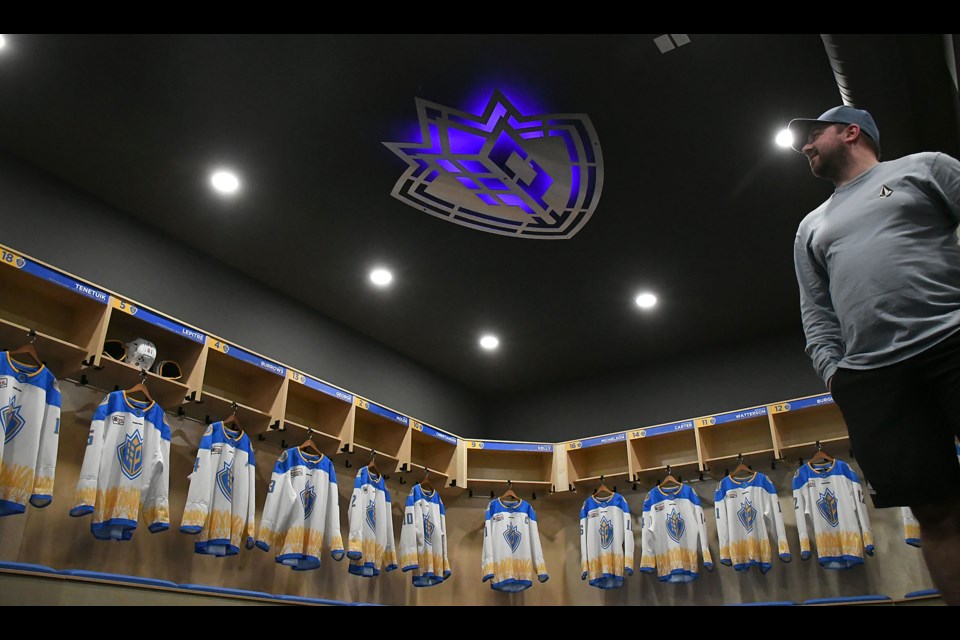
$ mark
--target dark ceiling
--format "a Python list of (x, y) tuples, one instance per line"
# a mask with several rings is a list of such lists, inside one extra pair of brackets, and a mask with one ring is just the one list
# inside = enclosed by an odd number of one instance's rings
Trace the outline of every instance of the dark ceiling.
[[(833, 189), (810, 175), (803, 157), (773, 145), (774, 134), (794, 116), (812, 117), (847, 98), (875, 113), (887, 158), (926, 148), (957, 152), (956, 95), (942, 36), (689, 35), (690, 41), (663, 53), (653, 40), (662, 34), (604, 35), (338, 35), (301, 36), (231, 35), (201, 36), (11, 36), (0, 63), (0, 146), (156, 229), (161, 230), (484, 396), (515, 394), (560, 381), (571, 381), (777, 334), (801, 334), (791, 248), (798, 222)], [(383, 142), (419, 142), (415, 98), (470, 112), (497, 89), (531, 114), (588, 114), (604, 158), (602, 193), (588, 222), (569, 240), (532, 240), (481, 232), (425, 214), (390, 195), (407, 166)], [(244, 183), (240, 196), (226, 202), (207, 189), (207, 172), (220, 164), (236, 169)], [(377, 262), (394, 268), (394, 287), (384, 292), (367, 286), (367, 269)], [(632, 298), (644, 288), (656, 291), (661, 303), (651, 314), (637, 310)], [(499, 334), (502, 347), (493, 355), (478, 349), (477, 338), (484, 329)]]

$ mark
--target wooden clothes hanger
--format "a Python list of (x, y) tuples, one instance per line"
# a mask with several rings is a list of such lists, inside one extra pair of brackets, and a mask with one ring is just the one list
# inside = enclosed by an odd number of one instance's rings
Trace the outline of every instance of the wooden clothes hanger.
[(230, 416), (223, 420), (222, 419), (222, 424), (225, 428), (228, 425), (233, 425), (234, 428), (242, 431), (242, 428), (237, 418), (236, 413), (239, 405), (235, 402), (233, 402), (231, 407), (232, 411)]
[(307, 437), (303, 443), (298, 447), (301, 451), (308, 450), (314, 454), (322, 457), (322, 452), (318, 448), (312, 439), (312, 429), (308, 429)]
[(25, 355), (31, 358), (37, 366), (44, 366), (44, 363), (41, 361), (33, 344), (38, 337), (34, 331), (29, 332), (30, 340), (21, 346), (8, 352), (9, 356), (12, 357), (16, 355)]
[(658, 486), (662, 489), (665, 488), (671, 488), (678, 487), (682, 484), (671, 474), (671, 468), (668, 464), (667, 469), (667, 473), (666, 477), (662, 480)]
[(500, 500), (503, 501), (505, 500), (515, 502), (520, 502), (521, 500), (517, 494), (512, 490), (512, 481), (508, 479), (507, 487), (506, 491), (500, 496)]
[[(731, 478), (738, 479), (752, 477), (755, 472), (742, 462), (742, 454), (738, 454), (737, 459), (738, 463), (734, 470), (729, 474)], [(744, 475), (738, 476), (741, 472)]]
[(428, 478), (429, 478), (430, 473), (429, 469), (425, 469), (425, 473), (423, 478), (420, 482), (421, 490), (430, 493), (431, 495), (436, 491), (429, 482)]
[(821, 445), (819, 441), (816, 442), (817, 452), (813, 455), (807, 463), (812, 466), (818, 463), (830, 463), (834, 462), (834, 458), (822, 451)]
[(147, 375), (146, 369), (141, 369), (140, 381), (135, 385), (125, 391), (125, 395), (131, 395), (138, 392), (142, 394), (148, 402), (153, 403), (155, 402), (146, 385), (145, 382)]
[(594, 498), (595, 497), (605, 497), (612, 496), (613, 492), (605, 485), (604, 481), (604, 477), (605, 476), (601, 475), (600, 480), (600, 485), (596, 487), (592, 494)]
[(371, 450), (371, 459), (367, 466), (368, 472), (380, 477), (382, 476), (375, 464), (375, 458), (377, 454), (376, 450)]

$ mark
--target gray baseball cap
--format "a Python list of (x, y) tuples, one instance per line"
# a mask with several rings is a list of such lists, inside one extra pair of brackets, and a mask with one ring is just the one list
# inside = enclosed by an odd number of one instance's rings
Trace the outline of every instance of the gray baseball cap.
[(837, 106), (826, 111), (816, 119), (807, 119), (799, 118), (791, 120), (787, 127), (793, 136), (792, 148), (799, 152), (805, 144), (810, 130), (815, 124), (824, 123), (856, 124), (860, 127), (861, 131), (873, 139), (879, 147), (880, 140), (878, 127), (870, 113), (864, 110), (846, 106)]

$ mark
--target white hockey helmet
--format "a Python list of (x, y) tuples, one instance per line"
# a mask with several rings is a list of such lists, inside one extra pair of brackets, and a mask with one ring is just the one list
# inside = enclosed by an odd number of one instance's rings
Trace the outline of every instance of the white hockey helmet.
[(151, 342), (142, 338), (138, 338), (126, 344), (126, 355), (125, 362), (141, 369), (148, 370), (151, 368), (156, 358), (157, 353), (155, 345)]

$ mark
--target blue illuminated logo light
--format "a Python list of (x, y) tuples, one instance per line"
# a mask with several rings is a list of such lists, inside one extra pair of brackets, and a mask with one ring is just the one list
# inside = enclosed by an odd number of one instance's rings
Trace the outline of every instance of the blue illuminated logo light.
[(442, 219), (485, 232), (531, 239), (567, 239), (573, 237), (591, 217), (600, 199), (603, 181), (603, 163), (600, 145), (591, 121), (586, 114), (545, 114), (525, 115), (499, 91), (495, 91), (479, 116), (417, 98), (416, 104), (420, 127), (421, 142), (384, 142), (385, 146), (407, 162), (408, 168), (395, 184), (391, 195), (411, 206)]

